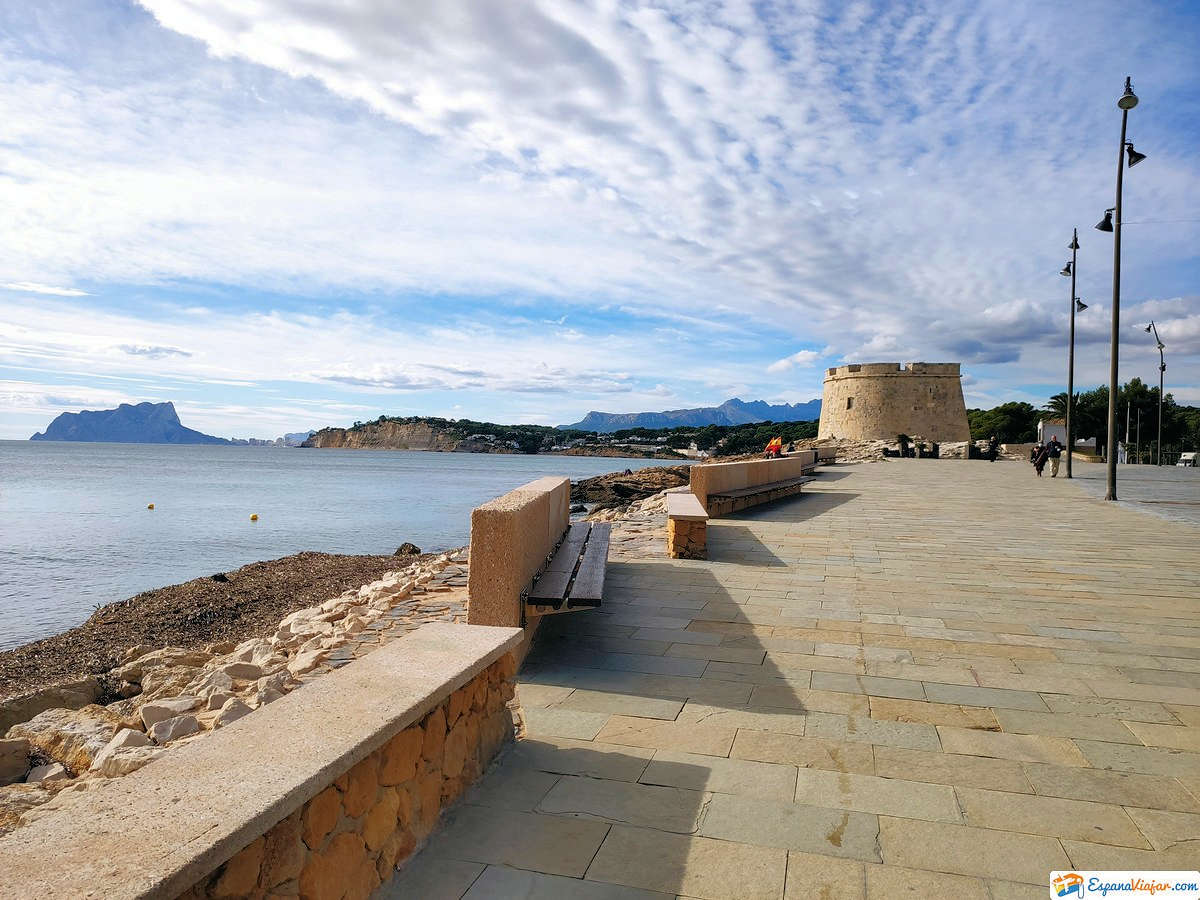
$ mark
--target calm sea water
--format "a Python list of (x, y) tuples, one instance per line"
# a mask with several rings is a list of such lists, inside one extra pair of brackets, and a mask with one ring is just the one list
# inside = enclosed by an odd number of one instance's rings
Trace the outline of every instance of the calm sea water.
[(576, 479), (659, 463), (653, 460), (387, 451), (266, 449), (258, 448), (0, 441), (0, 650), (57, 633), (83, 622), (96, 606), (162, 586), (305, 550), (358, 554), (390, 553), (409, 540), (428, 552), (468, 543), (470, 509), (485, 501), (542, 475), (564, 475)]

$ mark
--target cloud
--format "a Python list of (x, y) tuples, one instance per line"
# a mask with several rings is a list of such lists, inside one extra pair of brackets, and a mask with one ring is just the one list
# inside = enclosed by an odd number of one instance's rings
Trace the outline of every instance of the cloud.
[(69, 297), (87, 296), (87, 292), (71, 288), (64, 288), (30, 282), (12, 282), (0, 284), (0, 288), (25, 293), (33, 293)]
[(778, 373), (787, 371), (795, 367), (810, 367), (821, 359), (821, 354), (816, 351), (808, 350), (801, 350), (787, 357), (778, 360), (767, 366), (767, 371), (771, 373)]
[(117, 348), (130, 356), (139, 356), (151, 359), (159, 359), (171, 356), (191, 357), (191, 353), (175, 347), (163, 346), (122, 344)]
[[(108, 335), (106, 346), (188, 347), (193, 357), (157, 357), (156, 364), (181, 378), (274, 379), (373, 394), (452, 390), (512, 390), (582, 407), (605, 390), (650, 400), (656, 384), (697, 405), (771, 384), (763, 375), (804, 371), (792, 348), (817, 345), (830, 360), (962, 359), (991, 387), (1055, 383), (1062, 378), (1066, 318), (1060, 269), (1073, 224), (1082, 224), (1079, 291), (1093, 308), (1079, 320), (1080, 378), (1102, 378), (1109, 239), (1090, 229), (1110, 195), (1114, 100), (1128, 65), (1143, 101), (1130, 120), (1151, 158), (1126, 176), (1126, 206), (1163, 220), (1190, 219), (1200, 180), (1188, 60), (1199, 40), (1195, 17), (1155, 4), (1112, 32), (1116, 0), (1100, 0), (1083, 15), (1054, 5), (949, 3), (890, 7), (749, 3), (580, 4), (561, 0), (395, 4), (346, 0), (335, 9), (283, 0), (143, 0), (140, 7), (86, 0), (67, 5), (10, 4), (0, 12), (0, 117), (9, 124), (0, 169), (0, 270), (11, 285), (85, 284), (91, 293), (77, 315), (124, 314), (131, 330)], [(1200, 227), (1187, 223), (1126, 229), (1125, 314), (1159, 303), (1172, 374), (1200, 382), (1196, 297), (1180, 296), (1196, 284)], [(20, 334), (0, 349), (8, 362), (78, 372), (100, 352), (81, 325), (68, 341)], [(264, 352), (239, 336), (216, 343), (228, 320), (264, 326), (277, 311), (290, 342), (266, 339), (277, 361), (234, 358)], [(472, 327), (464, 298), (485, 299), (496, 318), (526, 323), (492, 332)], [(541, 362), (590, 377), (530, 376), (520, 365)], [(394, 345), (347, 330), (379, 325)], [(445, 358), (463, 359), (463, 374), (433, 368)], [(681, 347), (701, 365), (675, 365)]]

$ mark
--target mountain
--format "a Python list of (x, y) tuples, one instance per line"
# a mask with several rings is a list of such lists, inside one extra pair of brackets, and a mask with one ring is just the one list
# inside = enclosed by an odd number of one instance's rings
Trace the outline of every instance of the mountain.
[(669, 428), (681, 426), (738, 425), (766, 421), (780, 422), (809, 421), (820, 417), (821, 400), (815, 399), (806, 403), (773, 405), (762, 401), (747, 402), (733, 397), (719, 406), (654, 412), (616, 414), (591, 411), (579, 422), (558, 427), (562, 429), (575, 429), (605, 433), (632, 428)]
[(65, 441), (176, 444), (230, 444), (228, 440), (211, 436), (182, 426), (172, 402), (158, 403), (143, 402), (135, 405), (121, 404), (117, 409), (61, 414), (52, 421), (44, 433), (36, 433), (29, 439), (36, 441)]

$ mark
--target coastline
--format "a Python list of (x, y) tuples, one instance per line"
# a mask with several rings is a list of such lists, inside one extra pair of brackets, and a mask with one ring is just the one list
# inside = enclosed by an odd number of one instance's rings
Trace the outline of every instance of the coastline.
[(154, 589), (100, 607), (81, 626), (0, 652), (0, 701), (63, 682), (105, 674), (118, 666), (129, 648), (139, 645), (169, 646), (193, 649), (215, 642), (244, 640), (269, 634), (289, 612), (320, 603), (347, 590), (357, 589), (387, 573), (432, 558), (435, 554), (371, 555), (332, 554), (307, 551), (276, 559), (256, 562), (232, 570)]

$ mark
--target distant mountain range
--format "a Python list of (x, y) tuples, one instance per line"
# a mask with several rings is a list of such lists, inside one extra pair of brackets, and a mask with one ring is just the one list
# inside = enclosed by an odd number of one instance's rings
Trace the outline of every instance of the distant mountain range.
[(630, 428), (669, 428), (681, 426), (739, 425), (765, 421), (779, 422), (808, 421), (820, 418), (821, 400), (814, 399), (805, 403), (772, 405), (764, 401), (747, 402), (737, 398), (731, 398), (719, 406), (651, 412), (617, 414), (592, 411), (576, 424), (557, 426), (561, 429), (574, 429), (607, 433)]
[(35, 434), (29, 439), (35, 441), (121, 442), (132, 443), (181, 444), (231, 444), (229, 440), (208, 435), (183, 426), (172, 402), (156, 403), (145, 402), (134, 405), (122, 404), (116, 409), (59, 414), (43, 432)]

